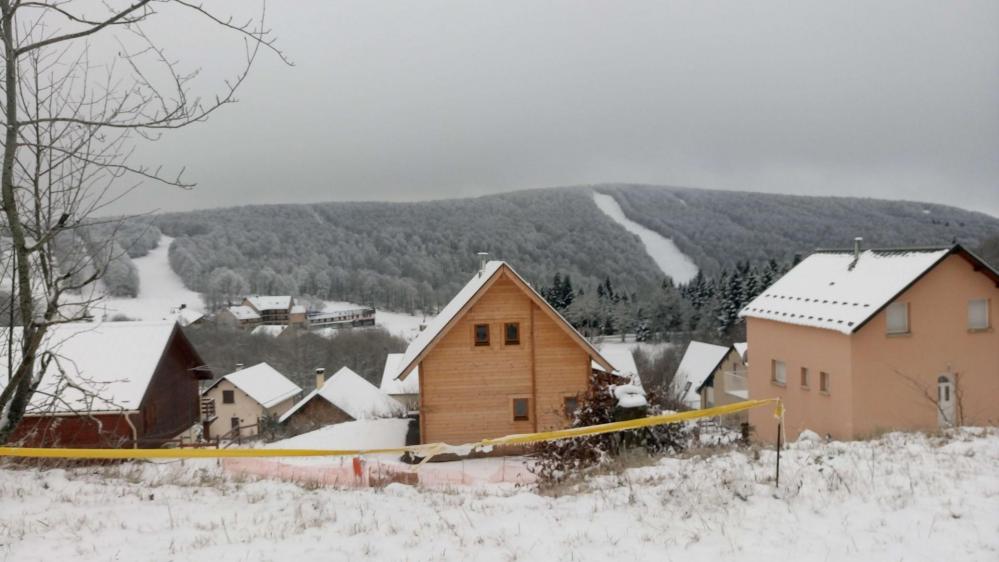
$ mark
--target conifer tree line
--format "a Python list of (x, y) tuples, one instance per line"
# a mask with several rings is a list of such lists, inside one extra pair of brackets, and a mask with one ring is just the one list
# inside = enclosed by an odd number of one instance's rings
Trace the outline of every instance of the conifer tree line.
[(678, 285), (666, 277), (655, 290), (642, 294), (616, 290), (609, 277), (592, 289), (573, 288), (570, 277), (556, 272), (551, 284), (540, 289), (540, 294), (573, 325), (587, 336), (635, 334), (638, 341), (671, 341), (693, 339), (722, 343), (729, 343), (745, 339), (744, 324), (738, 316), (739, 311), (792, 267), (800, 258), (782, 264), (773, 258), (756, 266), (746, 261), (739, 261), (735, 267), (723, 269), (718, 276), (708, 277), (701, 272), (689, 283)]

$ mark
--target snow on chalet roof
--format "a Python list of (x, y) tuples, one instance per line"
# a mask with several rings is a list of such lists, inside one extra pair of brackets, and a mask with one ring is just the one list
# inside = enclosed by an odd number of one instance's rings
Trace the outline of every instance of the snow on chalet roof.
[(250, 367), (238, 370), (225, 376), (219, 380), (227, 380), (265, 408), (269, 408), (299, 393), (303, 390), (275, 369), (266, 363), (262, 362)]
[(700, 398), (697, 390), (718, 366), (729, 352), (730, 348), (722, 346), (695, 341), (691, 341), (688, 346), (674, 376), (672, 386), (677, 396), (689, 407), (697, 409), (700, 405)]
[[(428, 324), (425, 329), (418, 334), (407, 348), (399, 365), (399, 371), (396, 376), (401, 376), (412, 362), (423, 353), (448, 324), (495, 275), (505, 266), (509, 272), (530, 289), (529, 284), (521, 278), (509, 265), (502, 261), (494, 260), (486, 263), (481, 271), (476, 274)], [(591, 353), (603, 359), (603, 356), (587, 343)], [(574, 330), (568, 322), (562, 319), (566, 326)], [(552, 313), (561, 318), (557, 311), (550, 309)], [(539, 296), (540, 301), (547, 306), (546, 301)], [(586, 342), (585, 338), (579, 336), (581, 341)]]
[(338, 371), (318, 389), (312, 391), (279, 418), (279, 422), (284, 422), (316, 396), (321, 397), (356, 420), (395, 417), (405, 415), (405, 408), (401, 403), (387, 395), (346, 366)]
[(254, 295), (248, 296), (244, 299), (249, 302), (252, 307), (259, 311), (270, 310), (289, 310), (292, 305), (292, 297), (287, 295), (283, 296)]
[(241, 305), (239, 306), (232, 306), (228, 307), (228, 311), (236, 318), (240, 320), (260, 319), (260, 315), (255, 310), (248, 306)]
[(414, 394), (419, 394), (419, 366), (415, 367), (413, 371), (403, 381), (396, 378), (401, 367), (400, 365), (404, 354), (400, 353), (391, 353), (387, 355), (381, 382), (380, 390), (389, 395)]
[[(69, 323), (50, 326), (39, 351), (52, 353), (54, 358), (44, 373), (40, 384), (29, 405), (28, 413), (55, 413), (129, 411), (138, 409), (175, 327), (175, 322), (108, 322), (104, 323)], [(9, 357), (5, 351), (0, 357), (0, 371), (7, 372)], [(19, 361), (19, 343), (15, 341), (14, 361)], [(7, 384), (6, 376), (0, 378), (0, 392)], [(14, 339), (20, 340), (20, 328), (14, 328)], [(51, 396), (56, 394), (61, 398), (54, 404)]]
[(740, 312), (740, 316), (751, 317), (838, 331), (850, 335), (892, 300), (907, 287), (951, 252), (953, 248), (931, 248), (927, 249), (864, 250), (855, 261), (853, 251), (821, 251), (813, 254), (801, 262), (752, 301)]

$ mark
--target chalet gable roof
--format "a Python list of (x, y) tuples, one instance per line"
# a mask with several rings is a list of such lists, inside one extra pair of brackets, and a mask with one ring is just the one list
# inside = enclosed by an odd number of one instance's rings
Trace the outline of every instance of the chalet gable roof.
[(999, 287), (999, 273), (971, 252), (959, 245), (948, 247), (875, 249), (863, 251), (856, 259), (852, 250), (820, 250), (809, 256), (743, 308), (739, 316), (766, 319), (786, 323), (833, 330), (849, 335), (857, 331), (886, 306), (950, 255), (962, 255), (975, 269), (990, 277)]
[(262, 295), (253, 295), (245, 297), (245, 302), (248, 302), (250, 306), (258, 312), (262, 312), (266, 310), (281, 310), (288, 311), (293, 305), (292, 297), (287, 295), (280, 296)]
[(588, 353), (591, 358), (606, 369), (615, 370), (613, 366), (541, 296), (504, 261), (489, 261), (458, 293), (411, 343), (403, 355), (396, 379), (404, 380), (422, 359), (475, 303), (482, 294), (497, 280), (505, 275), (517, 285), (542, 311), (550, 316), (560, 328)]

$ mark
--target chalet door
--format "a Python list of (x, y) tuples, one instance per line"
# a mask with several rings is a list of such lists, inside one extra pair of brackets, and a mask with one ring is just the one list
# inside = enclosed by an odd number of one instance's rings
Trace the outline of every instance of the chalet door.
[(956, 413), (956, 399), (953, 378), (949, 375), (940, 375), (938, 378), (938, 420), (940, 427), (951, 427), (955, 425)]

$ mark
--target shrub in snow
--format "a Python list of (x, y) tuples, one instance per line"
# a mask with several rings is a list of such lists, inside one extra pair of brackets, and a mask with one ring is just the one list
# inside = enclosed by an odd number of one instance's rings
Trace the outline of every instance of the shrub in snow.
[[(584, 475), (590, 470), (604, 464), (628, 450), (641, 450), (648, 454), (682, 450), (683, 446), (682, 427), (676, 423), (633, 430), (540, 443), (534, 447), (534, 462), (527, 468), (536, 475), (539, 488), (549, 488), (572, 478)], [(623, 407), (631, 404), (620, 404), (614, 390), (628, 385), (617, 386), (620, 378), (605, 374), (596, 374), (591, 377), (590, 389), (580, 398), (571, 427), (583, 427), (659, 414), (660, 409), (643, 404), (637, 407)]]

